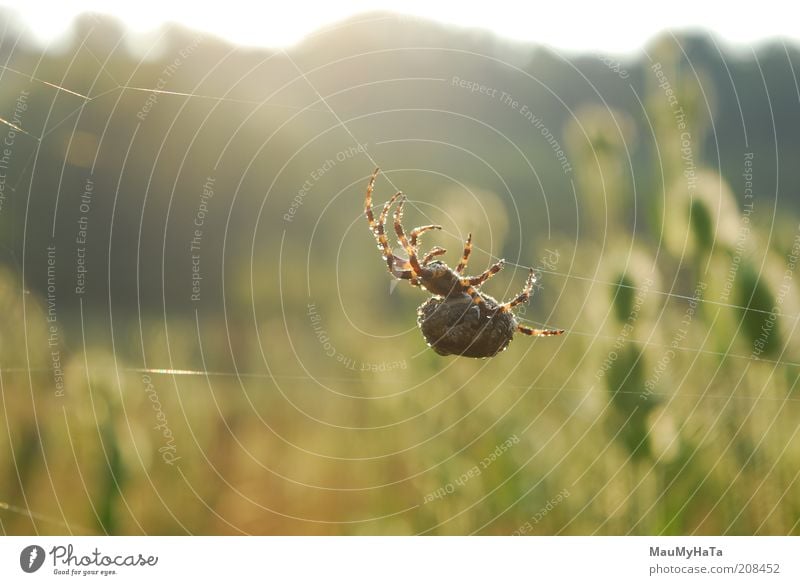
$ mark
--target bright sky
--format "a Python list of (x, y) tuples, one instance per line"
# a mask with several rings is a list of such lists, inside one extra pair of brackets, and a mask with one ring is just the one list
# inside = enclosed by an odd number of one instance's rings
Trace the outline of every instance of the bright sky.
[(598, 51), (620, 54), (635, 51), (663, 30), (708, 29), (729, 44), (746, 46), (776, 37), (800, 42), (799, 10), (793, 2), (774, 0), (720, 3), (700, 0), (659, 0), (655, 2), (623, 0), (597, 0), (584, 2), (544, 0), (525, 2), (505, 0), (460, 1), (408, 0), (363, 0), (333, 1), (282, 0), (272, 3), (265, 0), (228, 0), (210, 2), (199, 0), (18, 0), (2, 3), (16, 11), (40, 41), (49, 42), (66, 30), (75, 15), (88, 11), (111, 14), (125, 22), (132, 31), (145, 32), (158, 28), (162, 23), (172, 21), (215, 34), (241, 44), (260, 46), (285, 46), (293, 44), (320, 27), (362, 12), (388, 10), (468, 27), (488, 29), (504, 37), (537, 43), (568, 51)]

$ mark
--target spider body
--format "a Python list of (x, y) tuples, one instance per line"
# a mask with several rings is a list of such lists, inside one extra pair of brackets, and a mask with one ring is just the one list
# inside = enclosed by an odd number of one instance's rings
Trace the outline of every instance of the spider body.
[(442, 298), (431, 297), (417, 309), (418, 324), (426, 340), (435, 352), (441, 355), (458, 355), (478, 358), (491, 357), (506, 349), (519, 325), (512, 312), (498, 310), (500, 303), (486, 293), (480, 293), (484, 302), (476, 305), (469, 296)]
[[(384, 206), (376, 222), (372, 208), (372, 194), (379, 169), (376, 169), (370, 179), (365, 200), (365, 213), (371, 231), (376, 238), (389, 272), (396, 278), (406, 280), (434, 295), (418, 308), (418, 324), (428, 344), (440, 355), (456, 355), (479, 358), (491, 357), (506, 349), (516, 331), (533, 336), (546, 336), (563, 334), (563, 330), (533, 329), (519, 324), (511, 310), (515, 305), (528, 302), (535, 279), (534, 272), (530, 270), (524, 290), (511, 301), (502, 303), (479, 291), (480, 286), (503, 268), (504, 261), (500, 260), (476, 277), (463, 276), (472, 248), (471, 233), (466, 240), (461, 260), (455, 269), (434, 258), (447, 252), (439, 247), (434, 247), (420, 259), (418, 255), (418, 238), (426, 231), (441, 229), (441, 225), (430, 225), (414, 228), (407, 237), (401, 221), (405, 196), (399, 191)], [(394, 212), (394, 227), (398, 240), (409, 257), (405, 258), (393, 254), (385, 232), (386, 219), (396, 201), (397, 206)]]
[(460, 297), (468, 293), (459, 276), (455, 271), (441, 261), (435, 261), (420, 266), (420, 269), (416, 276), (419, 286), (434, 295), (444, 297)]

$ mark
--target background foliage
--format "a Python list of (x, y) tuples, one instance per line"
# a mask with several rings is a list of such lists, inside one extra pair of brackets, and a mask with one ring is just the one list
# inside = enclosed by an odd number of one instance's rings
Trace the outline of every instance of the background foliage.
[[(20, 128), (0, 127), (11, 143), (0, 222), (0, 390), (0, 524), (4, 533), (512, 534), (796, 534), (800, 531), (797, 285), (800, 94), (796, 82), (797, 50), (777, 43), (737, 54), (708, 37), (663, 35), (632, 61), (564, 54), (385, 14), (323, 30), (285, 53), (238, 48), (173, 26), (148, 46), (133, 47), (119, 23), (94, 16), (80, 20), (71, 40), (45, 53), (16, 32), (9, 16), (0, 47), (0, 117)], [(522, 287), (528, 265), (539, 269), (540, 288), (521, 318), (530, 324), (566, 328), (563, 338), (518, 339), (493, 360), (441, 358), (428, 349), (415, 326), (415, 309), (426, 297), (418, 290), (392, 284), (361, 215), (364, 187), (376, 161), (385, 169), (375, 193), (380, 204), (399, 187), (411, 198), (406, 224), (442, 223), (445, 230), (424, 240), (450, 249), (446, 259), (454, 265), (468, 231), (475, 237), (472, 272), (503, 256), (510, 265), (485, 287), (494, 297), (509, 298)], [(76, 294), (80, 218), (86, 216), (85, 291)], [(198, 250), (191, 249), (202, 201), (205, 207)], [(63, 372), (63, 393), (54, 379), (55, 358)], [(81, 208), (89, 180), (93, 187), (90, 208)], [(54, 272), (48, 275), (48, 245), (55, 250)]]

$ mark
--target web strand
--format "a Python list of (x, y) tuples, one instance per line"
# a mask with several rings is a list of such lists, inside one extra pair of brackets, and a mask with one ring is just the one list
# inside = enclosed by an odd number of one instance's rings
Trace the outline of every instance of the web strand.
[(88, 535), (96, 534), (98, 532), (77, 524), (71, 523), (67, 523), (53, 516), (35, 512), (27, 508), (17, 506), (0, 500), (0, 511), (6, 511), (30, 518), (30, 519), (61, 528), (67, 528), (70, 532), (76, 529), (81, 532)]

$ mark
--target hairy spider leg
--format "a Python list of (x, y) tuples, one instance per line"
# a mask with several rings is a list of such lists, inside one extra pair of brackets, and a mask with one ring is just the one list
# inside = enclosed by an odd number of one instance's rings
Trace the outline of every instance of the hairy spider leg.
[(374, 187), (374, 183), (379, 172), (379, 168), (376, 168), (369, 182), (365, 200), (365, 214), (369, 223), (370, 229), (377, 241), (386, 261), (389, 272), (394, 276), (401, 279), (410, 279), (413, 275), (411, 271), (407, 267), (407, 262), (403, 259), (395, 257), (392, 251), (385, 233), (385, 223), (390, 209), (393, 204), (401, 194), (400, 192), (396, 193), (384, 206), (377, 222), (375, 220), (372, 207), (372, 195)]
[[(411, 280), (411, 284), (416, 285), (418, 284), (414, 276), (415, 276), (410, 263), (407, 259), (394, 255), (392, 255), (392, 267), (389, 269), (392, 275), (400, 279), (406, 279)], [(389, 247), (388, 240), (385, 235), (385, 224), (391, 207), (397, 199), (403, 196), (402, 192), (397, 192), (390, 200), (386, 202), (380, 215), (378, 224), (384, 239), (384, 249), (389, 248), (389, 253), (392, 253)]]
[[(418, 252), (419, 248), (418, 238), (426, 231), (437, 229), (438, 230), (442, 229), (442, 225), (427, 225), (425, 226), (417, 227), (410, 231), (409, 244)], [(434, 257), (445, 254), (447, 250), (438, 246), (435, 246), (424, 256), (420, 263), (423, 266), (427, 265)]]
[[(500, 306), (500, 310), (508, 311), (518, 304), (529, 301), (531, 291), (536, 280), (534, 271), (531, 269), (525, 286), (521, 294), (513, 300)], [(517, 325), (517, 331), (530, 336), (549, 336), (560, 335), (564, 333), (563, 329), (556, 330), (548, 329), (538, 329), (532, 328), (522, 325)]]
[(371, 177), (368, 183), (365, 200), (365, 212), (370, 228), (370, 229), (374, 236), (376, 232), (376, 227), (372, 207), (372, 195), (375, 181), (380, 170), (379, 168), (376, 168)]
[(549, 336), (560, 335), (564, 333), (564, 330), (538, 329), (531, 328), (523, 325), (518, 325), (517, 328), (518, 331), (524, 334), (532, 336)]
[(426, 266), (434, 257), (439, 256), (445, 254), (447, 250), (437, 246), (436, 246), (428, 252), (423, 258), (421, 262), (421, 266)]
[[(370, 230), (373, 235), (377, 240), (379, 245), (383, 252), (384, 258), (387, 262), (390, 273), (393, 268), (393, 255), (389, 246), (384, 230), (385, 217), (382, 212), (380, 221), (376, 223), (373, 212), (372, 194), (374, 189), (374, 184), (380, 169), (376, 168), (371, 177), (368, 184), (365, 199), (365, 214), (369, 224)], [(386, 211), (386, 205), (383, 210)]]
[(417, 257), (415, 248), (411, 246), (406, 236), (401, 223), (404, 203), (406, 199), (404, 195), (400, 194), (399, 201), (394, 213), (394, 225), (396, 234), (401, 245), (405, 250), (409, 257), (408, 259), (411, 265), (411, 269), (415, 277), (420, 275), (421, 271), (421, 267)]
[(470, 232), (466, 241), (461, 259), (455, 270), (459, 274), (463, 273), (467, 265), (468, 259), (471, 253), (472, 247), (472, 235)]
[(511, 310), (516, 305), (527, 302), (529, 300), (531, 291), (536, 280), (534, 272), (531, 268), (527, 280), (522, 292), (514, 299), (512, 301), (501, 304), (499, 309), (506, 312)]
[(476, 288), (470, 285), (466, 285), (463, 291), (471, 296), (474, 304), (485, 304), (485, 300), (481, 297)]
[(423, 233), (430, 230), (437, 229), (442, 229), (442, 225), (425, 225), (427, 226), (418, 227), (414, 228), (409, 234), (410, 238), (410, 244), (416, 251), (418, 248), (418, 237)]
[(504, 259), (501, 259), (481, 274), (481, 275), (473, 277), (465, 277), (461, 279), (462, 285), (466, 285), (479, 286), (501, 270), (504, 266)]

